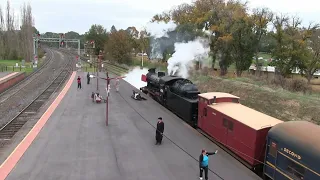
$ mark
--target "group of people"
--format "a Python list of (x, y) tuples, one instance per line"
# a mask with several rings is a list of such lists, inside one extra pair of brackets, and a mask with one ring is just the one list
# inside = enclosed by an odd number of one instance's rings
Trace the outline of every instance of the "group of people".
[(95, 93), (93, 91), (91, 97), (94, 103), (95, 100), (96, 103), (100, 103), (101, 102), (103, 98), (102, 97), (99, 93)]
[[(204, 149), (203, 149), (199, 157), (199, 163), (200, 175), (199, 179), (202, 180), (203, 178), (203, 171), (205, 175), (205, 180), (208, 180), (208, 173), (209, 167), (208, 169), (209, 161), (209, 156), (217, 154), (218, 150), (217, 150), (214, 152), (208, 152)], [(156, 128), (156, 134), (155, 138), (156, 140), (156, 145), (160, 145), (162, 143), (164, 128), (164, 123), (161, 116), (160, 118), (159, 116)]]
[[(116, 88), (117, 93), (119, 90), (120, 83), (120, 79), (118, 78), (114, 79), (116, 80), (115, 86)], [(82, 77), (78, 76), (77, 81), (77, 88), (80, 89), (82, 88), (81, 83), (81, 78)], [(109, 96), (110, 90), (111, 89), (109, 75), (107, 78), (108, 78), (107, 82), (108, 80), (107, 95), (108, 96)], [(88, 71), (87, 76), (87, 84), (91, 84), (90, 83), (91, 76)]]
[[(204, 149), (203, 149), (199, 157), (199, 163), (200, 175), (199, 179), (202, 180), (203, 178), (203, 171), (205, 175), (205, 180), (208, 180), (208, 173), (209, 167), (208, 169), (209, 160), (209, 156), (212, 155), (217, 154), (218, 151), (217, 150), (214, 152), (208, 152)], [(164, 130), (164, 123), (161, 116), (160, 118), (159, 116), (156, 128), (156, 135), (155, 137), (156, 141), (155, 145), (161, 145), (162, 143), (163, 136)], [(92, 95), (93, 101), (100, 102), (101, 102), (102, 98), (100, 94), (98, 93), (92, 93)], [(77, 81), (78, 85), (78, 89), (80, 88), (81, 90), (81, 80), (80, 76), (78, 76)], [(119, 79), (116, 79), (116, 90), (119, 91)], [(90, 75), (88, 72), (87, 77), (87, 84), (91, 83), (90, 82)], [(109, 95), (110, 87), (110, 82), (109, 80), (109, 85), (107, 91), (107, 95)], [(134, 94), (134, 98), (138, 98), (136, 97), (140, 95), (139, 94), (135, 92), (133, 92)]]

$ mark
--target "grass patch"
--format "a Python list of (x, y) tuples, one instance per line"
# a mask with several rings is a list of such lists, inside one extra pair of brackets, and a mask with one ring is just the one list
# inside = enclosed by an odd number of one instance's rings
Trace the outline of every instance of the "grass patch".
[[(159, 70), (163, 71), (167, 70), (167, 65), (164, 63), (155, 61), (145, 60), (143, 64), (143, 66), (143, 67), (148, 68), (159, 68)], [(141, 62), (141, 57), (133, 57), (132, 66), (140, 66), (142, 65)]]
[(320, 94), (315, 93), (310, 95), (299, 93), (295, 93), (279, 88), (271, 88), (267, 86), (260, 84), (253, 84), (250, 80), (243, 78), (236, 78), (230, 79), (218, 77), (212, 77), (199, 75), (195, 75), (190, 78), (198, 87), (201, 92), (210, 92), (214, 91), (225, 92), (233, 94), (240, 97), (241, 103), (258, 111), (262, 112), (266, 114), (284, 121), (300, 120), (310, 121), (320, 125), (320, 116), (318, 116), (318, 112), (320, 112), (320, 100), (319, 102)]

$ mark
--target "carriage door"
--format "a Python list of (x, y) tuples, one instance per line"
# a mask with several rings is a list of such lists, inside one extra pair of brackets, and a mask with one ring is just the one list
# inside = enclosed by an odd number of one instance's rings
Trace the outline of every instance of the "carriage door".
[(203, 98), (199, 98), (198, 109), (198, 127), (199, 127), (204, 131), (206, 131), (207, 127), (206, 129), (207, 124), (206, 123), (207, 109), (206, 100)]
[(274, 179), (275, 173), (276, 169), (275, 171), (277, 156), (277, 142), (270, 138), (268, 140), (268, 144), (266, 154), (265, 160), (266, 158), (266, 164), (264, 168), (265, 174), (270, 177)]

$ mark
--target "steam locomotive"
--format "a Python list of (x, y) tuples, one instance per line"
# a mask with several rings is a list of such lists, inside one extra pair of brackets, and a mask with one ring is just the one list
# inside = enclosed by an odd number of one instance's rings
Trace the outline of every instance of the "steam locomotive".
[(158, 72), (156, 75), (155, 68), (149, 69), (147, 74), (142, 76), (142, 81), (147, 82), (147, 86), (140, 88), (143, 93), (148, 94), (154, 99), (181, 118), (193, 127), (197, 127), (198, 111), (198, 96), (199, 92), (196, 85), (189, 80), (184, 78), (172, 75), (165, 75), (165, 72)]

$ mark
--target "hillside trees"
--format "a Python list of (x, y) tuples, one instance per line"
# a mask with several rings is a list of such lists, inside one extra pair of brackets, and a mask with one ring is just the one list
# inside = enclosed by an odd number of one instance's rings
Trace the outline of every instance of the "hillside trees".
[[(250, 15), (245, 3), (235, 0), (229, 1), (226, 3), (222, 0), (197, 0), (190, 4), (181, 4), (171, 11), (156, 15), (152, 18), (152, 22), (159, 21), (167, 22), (171, 20), (177, 24), (176, 31), (187, 32), (197, 36), (207, 36), (203, 33), (197, 33), (204, 28), (211, 31), (208, 38), (210, 39), (210, 48), (212, 60), (212, 69), (217, 60), (219, 63), (221, 75), (225, 75), (231, 64), (235, 64), (237, 76), (241, 76), (242, 72), (248, 69), (252, 63), (253, 57), (255, 57), (255, 63), (257, 68), (258, 73), (262, 64), (258, 61), (258, 55), (260, 51), (272, 54), (273, 60), (272, 65), (276, 66), (277, 71), (280, 76), (285, 77), (291, 74), (292, 70), (298, 67), (306, 74), (306, 71), (315, 72), (318, 68), (313, 65), (311, 55), (317, 51), (313, 50), (310, 52), (311, 47), (310, 43), (312, 35), (316, 31), (309, 31), (319, 28), (314, 26), (307, 28), (302, 27), (300, 18), (286, 16), (281, 14), (276, 15), (267, 8), (255, 8)], [(274, 31), (268, 31), (268, 25), (273, 24)], [(307, 66), (312, 66), (314, 67), (308, 70)], [(309, 32), (309, 36), (306, 36), (306, 32)]]

